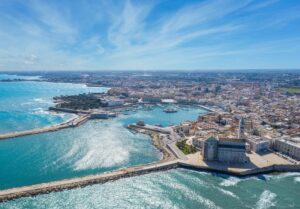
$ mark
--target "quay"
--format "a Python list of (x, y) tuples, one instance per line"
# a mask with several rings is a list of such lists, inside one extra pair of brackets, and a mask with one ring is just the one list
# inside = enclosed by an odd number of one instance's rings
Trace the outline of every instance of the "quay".
[(39, 134), (43, 133), (56, 131), (62, 129), (79, 126), (80, 125), (86, 122), (90, 118), (90, 114), (85, 114), (87, 115), (80, 115), (77, 117), (73, 119), (63, 123), (51, 126), (29, 130), (14, 132), (10, 133), (0, 134), (0, 140), (3, 140), (17, 137), (29, 135)]

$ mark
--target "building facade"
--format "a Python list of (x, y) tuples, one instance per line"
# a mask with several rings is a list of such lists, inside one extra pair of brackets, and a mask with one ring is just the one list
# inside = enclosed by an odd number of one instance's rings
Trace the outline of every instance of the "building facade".
[(284, 139), (275, 139), (273, 143), (273, 149), (276, 151), (280, 152), (289, 156), (297, 160), (300, 160), (300, 145), (292, 142), (292, 141)]
[(246, 163), (248, 162), (248, 158), (246, 155), (246, 145), (245, 140), (239, 139), (218, 139), (214, 137), (210, 137), (204, 141), (202, 149), (202, 155), (204, 160), (207, 161), (217, 161), (227, 163)]

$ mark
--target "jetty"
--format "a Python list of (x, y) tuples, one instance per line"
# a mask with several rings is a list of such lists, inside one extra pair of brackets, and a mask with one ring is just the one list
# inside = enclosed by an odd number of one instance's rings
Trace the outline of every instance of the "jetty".
[(117, 180), (123, 178), (131, 177), (146, 174), (148, 173), (162, 171), (172, 169), (177, 167), (178, 165), (177, 161), (171, 161), (165, 162), (160, 162), (137, 166), (124, 169), (102, 174), (92, 175), (81, 177), (45, 183), (29, 186), (14, 188), (0, 191), (0, 202), (3, 202), (23, 197), (33, 196), (42, 194), (76, 188), (94, 184), (107, 183), (105, 182)]
[(84, 115), (80, 115), (77, 117), (73, 119), (63, 123), (51, 126), (40, 128), (29, 130), (15, 132), (0, 134), (0, 140), (3, 140), (18, 137), (29, 135), (39, 134), (43, 133), (56, 131), (62, 129), (79, 126), (80, 125), (84, 123), (88, 120), (90, 119), (90, 114), (86, 114)]
[(172, 169), (181, 168), (201, 171), (218, 172), (236, 176), (240, 177), (275, 172), (300, 172), (300, 165), (297, 166), (293, 165), (272, 165), (265, 167), (241, 171), (237, 170), (228, 170), (218, 166), (197, 165), (187, 162), (179, 160), (174, 160), (168, 161), (161, 160), (163, 161), (128, 168), (114, 171), (107, 173), (92, 175), (81, 177), (68, 179), (46, 183), (38, 184), (34, 185), (15, 188), (4, 190), (0, 190), (0, 203), (24, 197), (34, 196), (43, 194), (47, 194), (51, 192), (55, 192), (77, 188), (95, 184), (102, 184), (110, 181), (114, 181), (119, 179), (132, 177), (151, 173), (155, 172), (164, 171)]

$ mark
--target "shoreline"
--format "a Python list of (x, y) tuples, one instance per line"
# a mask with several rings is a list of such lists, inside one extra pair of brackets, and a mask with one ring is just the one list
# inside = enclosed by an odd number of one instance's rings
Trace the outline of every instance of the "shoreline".
[[(139, 133), (147, 134), (151, 137), (152, 143), (162, 154), (162, 159), (151, 163), (139, 165), (118, 170), (111, 171), (106, 173), (90, 175), (79, 177), (75, 177), (68, 179), (64, 179), (56, 181), (20, 187), (2, 190), (0, 190), (0, 203), (23, 197), (34, 196), (43, 194), (87, 186), (94, 184), (100, 184), (124, 178), (143, 175), (150, 173), (180, 168), (198, 171), (221, 173), (233, 176), (239, 177), (258, 176), (256, 175), (267, 174), (277, 172), (283, 173), (288, 172), (300, 172), (300, 165), (287, 165), (283, 164), (279, 165), (274, 164), (269, 166), (261, 167), (244, 171), (230, 170), (226, 170), (223, 168), (219, 168), (211, 166), (194, 165), (186, 161), (176, 158), (168, 146), (162, 144), (162, 142), (159, 137), (158, 130), (145, 130)], [(90, 114), (84, 115), (77, 115), (78, 117), (69, 120), (62, 123), (47, 127), (18, 132), (3, 134), (7, 136), (0, 135), (0, 140), (34, 134), (39, 134), (47, 132), (57, 131), (61, 129), (79, 126), (80, 125), (90, 119)], [(177, 104), (183, 105), (199, 107), (209, 112), (214, 111), (208, 107), (196, 104)], [(72, 123), (82, 116), (87, 118), (81, 120), (74, 124)], [(35, 82), (56, 82), (51, 81), (35, 80)], [(81, 84), (88, 86), (88, 84), (78, 83)]]

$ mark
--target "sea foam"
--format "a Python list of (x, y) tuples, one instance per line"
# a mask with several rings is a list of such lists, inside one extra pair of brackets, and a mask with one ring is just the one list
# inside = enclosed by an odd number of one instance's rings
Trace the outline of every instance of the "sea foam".
[(266, 209), (276, 205), (276, 201), (275, 203), (274, 200), (275, 199), (277, 195), (276, 194), (271, 192), (267, 190), (265, 190), (260, 196), (260, 197), (257, 203), (256, 202), (257, 209)]

